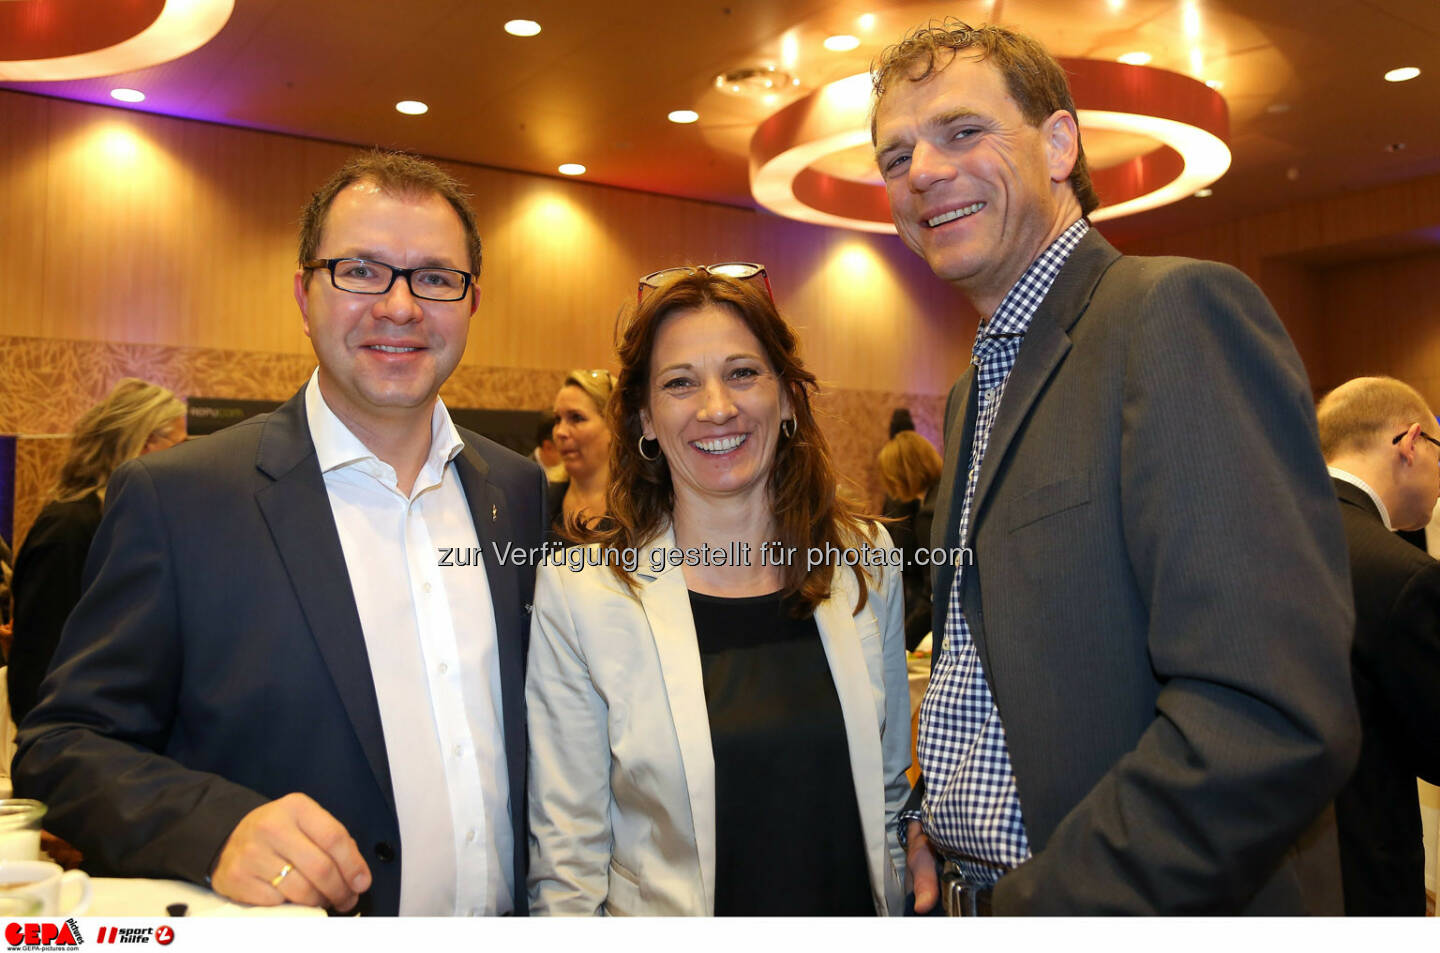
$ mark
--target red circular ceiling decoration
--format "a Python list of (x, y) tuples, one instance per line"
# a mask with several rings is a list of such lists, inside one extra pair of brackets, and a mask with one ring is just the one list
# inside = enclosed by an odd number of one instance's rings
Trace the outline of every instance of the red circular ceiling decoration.
[(0, 0), (0, 81), (61, 81), (106, 76), (142, 69), (183, 56), (208, 42), (224, 27), (233, 11), (235, 0)]
[(0, 60), (29, 60), (48, 59), (86, 53), (118, 44), (142, 32), (158, 19), (166, 4), (164, 0), (14, 0), (0, 3)]
[[(1104, 168), (1092, 168), (1092, 178), (1103, 204), (1090, 218), (1098, 221), (1143, 211), (1185, 198), (1221, 177), (1230, 165), (1228, 107), (1220, 94), (1200, 81), (1168, 70), (1098, 60), (1062, 58), (1077, 106), (1081, 130), (1105, 130), (1153, 139), (1156, 148)], [(752, 193), (758, 202), (778, 214), (818, 224), (894, 234), (884, 186), (840, 177), (814, 167), (830, 156), (868, 143), (869, 75), (859, 74), (827, 85), (782, 109), (760, 124), (750, 145)]]

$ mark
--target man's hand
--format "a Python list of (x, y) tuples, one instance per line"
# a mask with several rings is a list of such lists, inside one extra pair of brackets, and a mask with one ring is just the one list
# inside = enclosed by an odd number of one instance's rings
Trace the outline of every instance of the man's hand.
[(251, 811), (241, 819), (222, 848), (210, 881), (214, 891), (229, 898), (254, 905), (276, 905), (287, 901), (303, 905), (330, 907), (342, 912), (351, 909), (371, 883), (371, 874), (352, 837), (340, 822), (305, 794), (293, 793)]
[(927, 914), (932, 910), (939, 897), (938, 859), (918, 821), (911, 820), (908, 825), (906, 859), (915, 899), (914, 905), (916, 914)]

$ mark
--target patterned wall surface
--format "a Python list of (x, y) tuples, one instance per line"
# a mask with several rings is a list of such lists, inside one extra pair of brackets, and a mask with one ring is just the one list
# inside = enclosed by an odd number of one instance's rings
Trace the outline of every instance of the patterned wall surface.
[[(167, 387), (183, 398), (193, 395), (220, 398), (283, 400), (297, 391), (314, 368), (313, 360), (295, 355), (216, 349), (0, 336), (0, 433), (17, 434), (15, 523), (16, 539), (22, 540), (49, 494), (69, 446), (64, 436), (77, 418), (123, 376), (141, 377)], [(944, 397), (876, 391), (833, 389), (823, 391), (817, 408), (840, 473), (854, 484), (859, 493), (877, 505), (882, 496), (875, 457), (887, 438), (890, 413), (897, 405), (910, 407), (919, 431), (937, 444)], [(507, 409), (548, 408), (564, 376), (563, 372), (461, 365), (441, 393), (447, 403), (456, 407)]]

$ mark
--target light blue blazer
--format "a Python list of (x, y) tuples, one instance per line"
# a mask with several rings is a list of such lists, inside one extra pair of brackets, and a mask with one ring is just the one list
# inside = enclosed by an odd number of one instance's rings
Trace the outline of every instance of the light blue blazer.
[[(641, 552), (634, 595), (605, 567), (542, 566), (537, 577), (526, 692), (530, 738), (529, 810), (531, 859), (528, 886), (532, 915), (714, 915), (716, 853), (714, 761), (697, 639), (683, 570), (669, 565), (653, 572), (650, 552), (676, 548), (670, 530)], [(875, 567), (865, 608), (853, 615), (858, 592), (852, 570), (836, 569), (831, 597), (814, 614), (842, 708), (875, 908), (879, 915), (900, 915), (904, 865), (893, 822), (909, 791), (910, 727), (903, 635), (903, 597), (898, 568)], [(876, 528), (874, 545), (893, 549), (883, 528)], [(800, 823), (795, 837), (825, 838)]]

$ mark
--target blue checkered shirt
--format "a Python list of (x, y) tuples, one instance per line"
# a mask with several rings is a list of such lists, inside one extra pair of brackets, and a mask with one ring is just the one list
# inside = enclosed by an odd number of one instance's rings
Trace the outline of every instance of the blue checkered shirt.
[[(1004, 872), (1027, 860), (1031, 854), (1003, 726), (987, 682), (961, 602), (964, 567), (962, 560), (950, 589), (943, 639), (920, 711), (918, 753), (926, 788), (921, 820), (927, 836), (938, 850), (954, 858), (968, 878), (978, 883), (994, 884)], [(1083, 218), (1071, 225), (1034, 261), (1008, 293), (993, 316), (979, 327), (971, 356), (978, 379), (978, 403), (970, 464), (961, 502), (958, 538), (961, 545), (968, 541), (972, 503), (982, 463), (1007, 382), (1030, 322), (1067, 258), (1090, 227)]]

